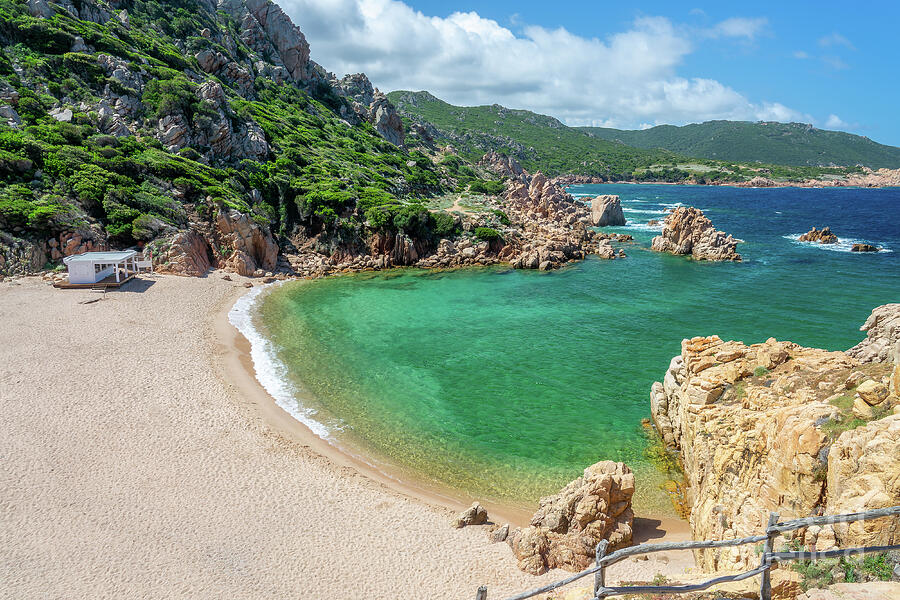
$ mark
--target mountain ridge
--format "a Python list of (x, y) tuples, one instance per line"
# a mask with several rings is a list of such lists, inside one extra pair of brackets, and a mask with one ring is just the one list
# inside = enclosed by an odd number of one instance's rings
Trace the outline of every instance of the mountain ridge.
[[(510, 109), (497, 104), (473, 106), (454, 106), (426, 91), (396, 90), (386, 95), (407, 120), (427, 122), (435, 126), (447, 142), (461, 144), (460, 152), (472, 158), (493, 143), (501, 150), (516, 157), (527, 169), (544, 169), (556, 175), (566, 172), (628, 179), (638, 170), (657, 164), (689, 162), (693, 159), (763, 166), (775, 165), (809, 169), (850, 168), (861, 166), (872, 168), (900, 168), (900, 148), (883, 145), (854, 134), (821, 130), (806, 124), (756, 123), (737, 121), (717, 121), (681, 126), (662, 125), (646, 130), (627, 130), (585, 127), (570, 127), (553, 117), (522, 109)], [(817, 176), (816, 171), (797, 171), (800, 176)]]
[(845, 166), (862, 165), (873, 169), (884, 168), (900, 168), (900, 148), (878, 143), (867, 137), (836, 130), (819, 129), (807, 123), (762, 121), (755, 122), (743, 121), (713, 120), (680, 126), (660, 125), (642, 130), (628, 130), (594, 127), (577, 127), (582, 131), (610, 141), (619, 141), (627, 145), (644, 149), (661, 148), (677, 153), (704, 158), (744, 162), (763, 162), (801, 166)]

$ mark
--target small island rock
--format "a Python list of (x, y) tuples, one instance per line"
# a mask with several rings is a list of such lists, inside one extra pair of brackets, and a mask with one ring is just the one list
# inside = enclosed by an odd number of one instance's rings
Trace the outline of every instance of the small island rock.
[(694, 259), (720, 261), (741, 261), (741, 256), (736, 251), (738, 241), (728, 234), (717, 230), (701, 210), (693, 207), (677, 207), (664, 221), (661, 235), (654, 237), (652, 243), (651, 250), (679, 255), (691, 255)]
[(873, 245), (864, 243), (857, 243), (852, 245), (851, 252), (878, 252), (879, 248)]
[(821, 231), (814, 227), (808, 232), (800, 236), (799, 241), (822, 243), (823, 244), (833, 244), (838, 242), (838, 238), (835, 234), (831, 232), (830, 227), (825, 226)]
[(591, 201), (591, 224), (595, 226), (605, 227), (606, 226), (624, 226), (626, 222), (620, 200), (619, 195), (602, 195), (595, 198)]

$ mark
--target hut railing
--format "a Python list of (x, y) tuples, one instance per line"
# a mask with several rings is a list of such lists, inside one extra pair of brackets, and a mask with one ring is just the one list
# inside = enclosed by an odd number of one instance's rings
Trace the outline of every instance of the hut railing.
[[(683, 593), (702, 591), (722, 583), (740, 581), (761, 575), (760, 596), (761, 600), (771, 600), (770, 570), (775, 563), (799, 560), (814, 560), (896, 550), (900, 550), (900, 545), (875, 546), (817, 551), (774, 552), (774, 540), (779, 534), (808, 527), (900, 516), (900, 505), (862, 512), (837, 515), (804, 518), (778, 523), (778, 513), (770, 513), (768, 526), (763, 534), (730, 540), (677, 542), (642, 544), (624, 548), (606, 555), (607, 541), (601, 541), (597, 546), (594, 566), (560, 580), (505, 599), (508, 600), (524, 600), (556, 590), (588, 576), (594, 575), (594, 598), (598, 600), (626, 594)], [(631, 556), (667, 551), (707, 549), (739, 546), (765, 542), (760, 558), (760, 565), (754, 569), (737, 574), (723, 575), (699, 583), (678, 585), (659, 585), (607, 586), (605, 580), (606, 568)], [(476, 596), (476, 600), (487, 600), (487, 588), (481, 585)]]

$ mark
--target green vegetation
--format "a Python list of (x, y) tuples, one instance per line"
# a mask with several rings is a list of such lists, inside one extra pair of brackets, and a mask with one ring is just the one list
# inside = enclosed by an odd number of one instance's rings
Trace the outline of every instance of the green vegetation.
[(791, 564), (791, 569), (800, 574), (802, 578), (800, 583), (804, 591), (817, 588), (824, 588), (836, 582), (843, 582), (852, 583), (874, 581), (891, 581), (894, 563), (886, 552), (866, 555), (862, 557), (844, 557), (833, 559), (825, 559), (814, 561), (796, 561)]
[(445, 137), (439, 142), (453, 144), (464, 158), (477, 162), (487, 151), (492, 150), (516, 157), (524, 168), (532, 172), (542, 171), (550, 175), (569, 173), (586, 173), (606, 176), (613, 179), (628, 176), (637, 169), (673, 159), (675, 154), (665, 151), (645, 151), (598, 139), (576, 129), (567, 127), (556, 119), (522, 110), (511, 110), (498, 105), (475, 107), (457, 107), (444, 102), (426, 92), (397, 91), (389, 94), (389, 98), (408, 119), (424, 120), (433, 124)]
[(866, 137), (835, 131), (821, 130), (806, 124), (793, 123), (720, 121), (711, 121), (683, 126), (662, 125), (643, 130), (624, 130), (587, 127), (580, 130), (598, 138), (648, 150), (663, 149), (679, 154), (723, 161), (769, 163), (798, 166), (846, 166), (863, 165), (873, 168), (900, 168), (900, 148), (879, 144)]
[(855, 387), (845, 394), (830, 400), (831, 404), (837, 407), (840, 411), (836, 418), (832, 419), (821, 425), (821, 429), (830, 440), (836, 440), (843, 432), (852, 430), (862, 426), (872, 421), (881, 419), (889, 414), (889, 408), (872, 407), (872, 419), (863, 419), (854, 415), (853, 410)]
[[(799, 181), (810, 178), (837, 177), (860, 171), (856, 166), (828, 167), (832, 163), (843, 165), (869, 164), (883, 166), (875, 156), (870, 160), (791, 161), (788, 154), (759, 150), (745, 158), (733, 158), (725, 153), (719, 154), (696, 152), (690, 147), (669, 147), (662, 144), (638, 144), (604, 132), (619, 131), (587, 128), (570, 128), (554, 118), (522, 110), (513, 110), (497, 105), (473, 107), (453, 106), (426, 92), (395, 91), (388, 96), (407, 120), (430, 122), (440, 133), (439, 144), (452, 144), (464, 158), (475, 161), (490, 149), (515, 157), (529, 171), (542, 171), (550, 176), (570, 173), (598, 176), (608, 180), (618, 180), (713, 183), (746, 181), (759, 175), (779, 180)], [(824, 147), (829, 148), (845, 137), (865, 141), (862, 146), (880, 146), (857, 136), (814, 130), (816, 135), (790, 137), (795, 152), (818, 156)], [(900, 149), (881, 146), (887, 156), (900, 155)], [(727, 142), (743, 149), (746, 145), (739, 137)], [(776, 145), (789, 143), (776, 140)]]
[[(145, 242), (194, 220), (210, 220), (219, 207), (237, 208), (286, 236), (301, 226), (313, 235), (324, 231), (347, 240), (364, 235), (367, 229), (399, 231), (427, 239), (457, 234), (457, 225), (451, 216), (430, 215), (420, 201), (445, 190), (447, 183), (489, 194), (500, 193), (503, 182), (483, 179), (465, 160), (450, 156), (437, 165), (423, 152), (403, 150), (385, 141), (368, 122), (350, 126), (341, 112), (348, 104), (324, 83), (309, 89), (259, 76), (249, 90), (227, 80), (204, 76), (193, 55), (201, 49), (213, 49), (232, 60), (245, 62), (253, 53), (241, 40), (239, 25), (225, 12), (211, 12), (196, 0), (148, 1), (136, 0), (128, 5), (130, 28), (113, 18), (102, 24), (79, 20), (63, 10), (46, 19), (32, 17), (21, 0), (0, 0), (0, 87), (11, 88), (19, 95), (13, 106), (24, 123), (18, 130), (0, 124), (0, 229), (22, 228), (25, 235), (45, 236), (56, 231), (99, 223), (117, 245)], [(237, 131), (251, 120), (262, 128), (270, 153), (257, 160), (238, 160), (193, 142), (177, 151), (168, 151), (157, 139), (159, 118), (180, 115), (189, 139), (222, 117), (213, 103), (204, 101), (198, 92), (203, 81), (216, 80), (223, 86), (227, 124)], [(130, 97), (136, 109), (127, 122), (135, 134), (118, 137), (103, 133), (106, 123), (97, 110), (75, 111), (71, 122), (58, 122), (48, 113), (55, 108), (77, 106), (81, 101), (93, 106), (111, 94)], [(71, 52), (77, 36), (95, 52)], [(210, 40), (224, 36), (233, 41), (230, 50)], [(115, 72), (101, 52), (127, 68)], [(214, 32), (210, 39), (199, 36), (204, 27)]]
[(505, 184), (501, 181), (491, 181), (479, 179), (476, 179), (469, 184), (469, 191), (473, 193), (478, 193), (495, 196), (500, 195), (505, 189)]
[(474, 232), (476, 238), (482, 241), (492, 241), (502, 239), (501, 234), (496, 230), (492, 228), (486, 227), (477, 227)]
[(763, 366), (759, 366), (754, 369), (754, 376), (759, 377), (763, 377), (769, 374), (770, 373), (769, 369)]

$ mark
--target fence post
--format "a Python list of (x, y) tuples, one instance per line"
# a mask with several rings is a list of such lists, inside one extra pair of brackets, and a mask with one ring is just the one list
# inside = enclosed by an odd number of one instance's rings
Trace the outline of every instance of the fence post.
[[(596, 561), (595, 565), (601, 568), (595, 573), (594, 592), (594, 597), (597, 598), (598, 590), (603, 587), (605, 587), (605, 566), (601, 566), (601, 559), (605, 557), (608, 544), (608, 540), (602, 540), (597, 544), (595, 554)], [(606, 598), (605, 594), (599, 598)]]
[(476, 600), (487, 600), (487, 586), (480, 586), (477, 591), (476, 596)]
[(769, 560), (769, 553), (773, 552), (774, 540), (778, 532), (770, 532), (769, 529), (778, 523), (779, 513), (770, 512), (768, 524), (766, 532), (767, 537), (761, 557), (760, 566), (763, 566), (769, 563), (769, 567), (762, 574), (762, 578), (760, 590), (760, 600), (771, 600), (771, 564)]

